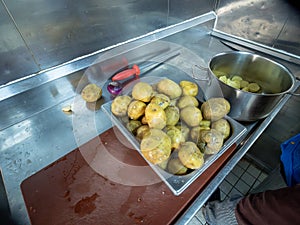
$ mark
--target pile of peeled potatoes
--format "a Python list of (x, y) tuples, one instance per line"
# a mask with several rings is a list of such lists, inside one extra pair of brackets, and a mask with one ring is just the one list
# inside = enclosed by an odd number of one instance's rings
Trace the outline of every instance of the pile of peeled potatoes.
[(220, 71), (214, 70), (213, 73), (217, 76), (219, 80), (228, 85), (234, 88), (242, 90), (248, 92), (257, 93), (262, 92), (262, 90), (258, 83), (254, 82), (250, 82), (246, 80), (241, 76), (237, 75), (230, 76), (230, 75)]
[(111, 104), (111, 112), (123, 122), (126, 127), (136, 138), (140, 144), (140, 150), (144, 157), (150, 162), (158, 165), (163, 169), (172, 174), (183, 175), (201, 167), (204, 163), (204, 156), (214, 154), (220, 151), (224, 142), (231, 134), (231, 127), (228, 121), (223, 117), (230, 112), (230, 104), (225, 98), (212, 98), (202, 103), (198, 101), (196, 97), (198, 93), (198, 85), (192, 81), (183, 80), (178, 83), (166, 78), (159, 81), (153, 85), (143, 82), (139, 82), (134, 85), (130, 95), (121, 95), (116, 97)]

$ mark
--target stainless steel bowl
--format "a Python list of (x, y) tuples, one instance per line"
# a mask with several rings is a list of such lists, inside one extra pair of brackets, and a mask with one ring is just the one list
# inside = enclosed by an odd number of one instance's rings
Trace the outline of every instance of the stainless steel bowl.
[[(283, 96), (285, 94), (291, 91), (295, 83), (295, 79), (291, 72), (284, 66), (272, 60), (258, 55), (245, 52), (239, 52), (233, 51), (219, 54), (215, 56), (210, 60), (208, 68), (208, 74), (209, 80), (208, 84), (203, 87), (206, 99), (213, 97), (225, 97), (231, 104), (231, 109), (229, 116), (239, 121), (255, 121), (267, 117), (272, 111)], [(232, 76), (237, 75), (241, 76), (245, 80), (258, 83), (262, 89), (262, 93), (251, 93), (234, 88), (220, 81), (213, 71), (215, 70), (223, 72)]]

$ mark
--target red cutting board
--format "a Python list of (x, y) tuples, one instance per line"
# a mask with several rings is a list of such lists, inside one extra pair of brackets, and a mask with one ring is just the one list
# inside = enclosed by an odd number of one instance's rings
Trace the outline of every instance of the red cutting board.
[[(131, 146), (117, 129), (112, 128), (66, 155), (22, 182), (21, 187), (26, 206), (32, 225), (57, 225), (80, 224), (84, 225), (143, 224), (172, 224), (200, 193), (205, 186), (221, 168), (234, 152), (235, 146), (230, 148), (216, 161), (179, 196), (175, 196), (151, 169), (140, 155)], [(117, 165), (115, 160), (119, 161)]]

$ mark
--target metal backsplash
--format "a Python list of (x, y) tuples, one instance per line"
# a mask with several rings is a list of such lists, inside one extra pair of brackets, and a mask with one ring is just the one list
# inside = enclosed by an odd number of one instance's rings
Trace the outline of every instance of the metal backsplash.
[(0, 65), (0, 85), (8, 82), (22, 77), (27, 74), (27, 75), (38, 71), (39, 69), (32, 56), (32, 54), (24, 42), (21, 35), (16, 28), (14, 21), (13, 21), (3, 5), (0, 2)]
[(300, 7), (298, 1), (288, 0), (220, 0), (218, 3), (217, 16), (218, 14), (218, 22), (216, 28), (221, 31), (267, 45), (271, 47), (278, 48), (300, 56)]
[(66, 62), (99, 50), (140, 36), (156, 30), (203, 14), (216, 9), (218, 17), (217, 29), (224, 32), (251, 40), (277, 48), (285, 50), (296, 55), (300, 55), (300, 11), (299, 6), (292, 4), (292, 0), (196, 0), (142, 0), (138, 1), (126, 0), (89, 0), (85, 1), (73, 0), (18, 0), (12, 1), (0, 0), (0, 86), (56, 66)]
[(61, 64), (74, 59), (96, 51), (128, 40), (143, 35), (147, 33), (202, 14), (211, 11), (215, 1), (197, 0), (142, 0), (138, 1), (126, 0), (88, 0), (84, 1), (76, 0), (19, 0), (11, 1), (1, 0), (0, 9), (0, 86), (21, 78)]

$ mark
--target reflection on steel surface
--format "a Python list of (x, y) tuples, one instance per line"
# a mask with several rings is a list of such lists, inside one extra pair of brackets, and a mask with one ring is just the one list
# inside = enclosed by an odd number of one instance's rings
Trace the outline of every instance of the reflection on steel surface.
[[(143, 35), (147, 33), (211, 11), (212, 5), (212, 1), (185, 0), (146, 0), (142, 1), (120, 0), (115, 1), (103, 0), (76, 1), (60, 0), (54, 0), (50, 2), (46, 0), (40, 0), (38, 1), (31, 0), (15, 2), (11, 1), (1, 1), (0, 8), (0, 19), (1, 23), (0, 28), (0, 51), (1, 59), (5, 59), (5, 61), (0, 60), (0, 85), (54, 66), (56, 66), (76, 58), (96, 51), (115, 44)], [(33, 61), (36, 60), (37, 64)]]
[(217, 11), (218, 21), (216, 28), (226, 33), (254, 41), (276, 48), (284, 50), (293, 54), (300, 55), (300, 44), (299, 40), (300, 32), (299, 28), (300, 14), (300, 9), (291, 4), (292, 1), (268, 0), (221, 0)]

